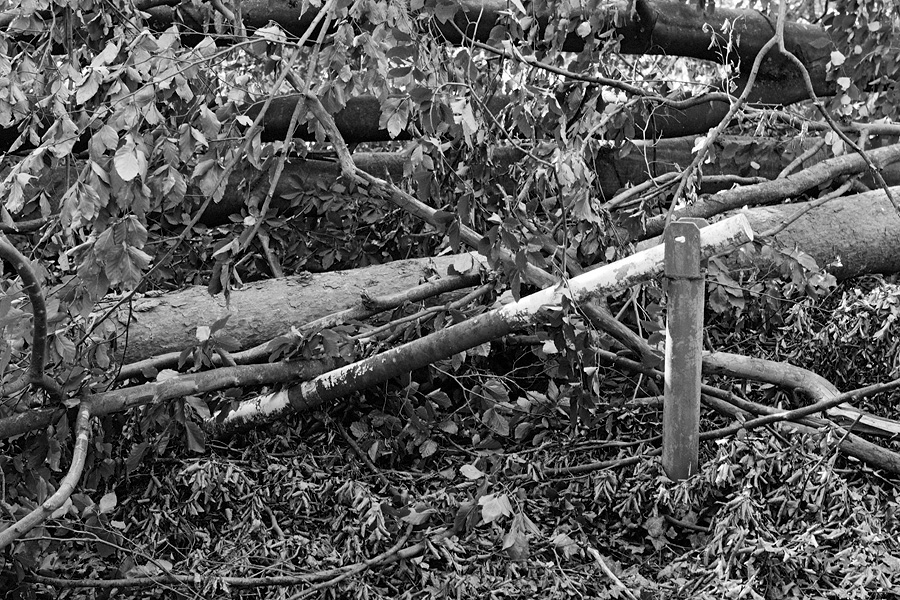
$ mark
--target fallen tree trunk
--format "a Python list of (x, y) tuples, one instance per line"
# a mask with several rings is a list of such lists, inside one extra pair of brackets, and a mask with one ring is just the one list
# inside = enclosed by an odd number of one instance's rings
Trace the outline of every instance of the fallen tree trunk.
[[(770, 238), (780, 247), (799, 248), (841, 280), (873, 272), (889, 273), (900, 272), (900, 255), (895, 241), (900, 239), (900, 218), (882, 191), (875, 191), (835, 199), (809, 210), (811, 203), (798, 203), (754, 208), (743, 211), (754, 231), (761, 233), (779, 227), (800, 211), (808, 211)], [(224, 332), (239, 339), (243, 349), (283, 334), (292, 322), (299, 325), (350, 306), (359, 301), (359, 293), (364, 289), (373, 295), (414, 286), (430, 259), (416, 259), (333, 274), (314, 275), (289, 282), (274, 280), (256, 282), (232, 293), (232, 306), (241, 316), (230, 320)], [(178, 352), (197, 343), (195, 333), (197, 325), (210, 325), (227, 312), (223, 300), (209, 297), (205, 287), (199, 286), (182, 291), (135, 301), (126, 362), (140, 361), (168, 352)], [(739, 251), (731, 254), (733, 266), (748, 266)], [(438, 272), (446, 272), (444, 261), (460, 261), (450, 257), (436, 261)], [(117, 318), (120, 328), (127, 322), (128, 314), (121, 309)], [(642, 242), (639, 248), (648, 248), (659, 243), (659, 238)], [(749, 266), (766, 268), (755, 254)], [(329, 287), (328, 281), (336, 282), (337, 287)], [(121, 349), (113, 354), (122, 359)], [(899, 186), (893, 189), (895, 194), (900, 194)], [(283, 297), (295, 299), (284, 303)]]
[[(83, 396), (82, 402), (92, 407), (91, 414), (101, 416), (150, 403), (236, 386), (263, 385), (304, 381), (303, 387), (261, 399), (241, 403), (239, 410), (229, 415), (227, 427), (235, 427), (249, 419), (266, 418), (285, 412), (291, 406), (299, 410), (415, 369), (504, 335), (513, 329), (531, 323), (542, 309), (557, 306), (564, 293), (581, 305), (595, 295), (630, 286), (660, 272), (662, 268), (663, 247), (651, 249), (570, 280), (567, 287), (554, 285), (519, 301), (481, 315), (352, 365), (349, 371), (333, 370), (335, 360), (291, 362), (237, 366), (190, 374), (132, 387)], [(752, 237), (745, 218), (739, 215), (703, 230), (701, 240), (705, 256), (745, 242)], [(50, 425), (64, 408), (29, 409), (29, 411), (0, 419), (0, 440)], [(211, 430), (220, 431), (224, 426), (214, 418), (207, 424)], [(288, 404), (289, 394), (294, 399)]]
[[(301, 411), (341, 398), (358, 391), (500, 337), (534, 322), (542, 310), (558, 306), (565, 295), (576, 306), (583, 305), (592, 298), (626, 288), (660, 273), (663, 269), (664, 246), (657, 246), (568, 280), (566, 286), (554, 285), (517, 301), (382, 353), (303, 382), (287, 391), (243, 402), (232, 412), (211, 418), (207, 425), (213, 430), (240, 426), (274, 418), (290, 410)], [(753, 235), (744, 216), (738, 215), (701, 230), (701, 256), (706, 257), (751, 240)]]
[(251, 347), (287, 332), (292, 324), (300, 325), (358, 304), (363, 296), (381, 296), (412, 288), (421, 282), (428, 267), (444, 275), (452, 265), (461, 274), (480, 262), (477, 253), (432, 258), (403, 260), (347, 271), (301, 275), (252, 283), (232, 292), (229, 305), (221, 295), (211, 297), (204, 286), (193, 286), (177, 292), (135, 300), (132, 305), (119, 307), (116, 312), (117, 331), (111, 336), (111, 340), (124, 339), (124, 329), (128, 327), (127, 348), (115, 347), (110, 353), (118, 362), (133, 362), (169, 352), (176, 352), (197, 345), (197, 326), (209, 326), (226, 315), (232, 315), (220, 333), (237, 341), (241, 348)]
[[(630, 2), (623, 1), (608, 3), (592, 3), (584, 8), (571, 6), (567, 22), (573, 24), (563, 43), (563, 51), (578, 52), (584, 49), (585, 39), (574, 31), (574, 24), (589, 19), (598, 25), (597, 35), (619, 36), (621, 52), (631, 54), (654, 54), (689, 57), (718, 63), (725, 54), (746, 74), (759, 51), (774, 35), (774, 20), (755, 10), (716, 7), (715, 12), (704, 12), (684, 3), (641, 0)], [(456, 0), (457, 9), (450, 20), (434, 18), (434, 8), (425, 7), (421, 11), (438, 37), (452, 44), (460, 44), (466, 41), (458, 32), (463, 31), (468, 38), (483, 42), (490, 40), (495, 27), (505, 27), (506, 15), (518, 13), (506, 0)], [(825, 80), (825, 69), (833, 45), (822, 27), (787, 21), (784, 32), (786, 49), (799, 57), (809, 71), (818, 93), (825, 94), (831, 86)], [(318, 12), (316, 7), (305, 9), (291, 0), (248, 0), (241, 4), (243, 23), (248, 30), (262, 28), (274, 21), (292, 35), (300, 37), (308, 30)], [(150, 15), (149, 25), (157, 31), (165, 31), (176, 23), (183, 22), (189, 31), (204, 31), (204, 13), (187, 5), (153, 7), (147, 10)], [(777, 50), (773, 50), (762, 66), (761, 73), (764, 79), (800, 79), (796, 70)], [(536, 39), (542, 39), (553, 7), (536, 4), (534, 25), (538, 30)], [(411, 16), (416, 19), (419, 11), (411, 11)], [(363, 22), (368, 13), (360, 10)]]
[[(747, 217), (755, 231), (762, 233), (780, 227), (801, 211), (812, 208), (772, 237), (779, 246), (789, 249), (797, 248), (813, 257), (820, 267), (824, 267), (838, 279), (846, 279), (869, 273), (900, 273), (900, 252), (896, 243), (900, 236), (900, 216), (882, 190), (832, 199), (818, 207), (808, 203), (785, 204), (742, 211)], [(890, 188), (895, 196), (900, 195), (900, 186)], [(754, 266), (762, 267), (756, 256)]]
[[(882, 190), (834, 198), (820, 205), (816, 201), (764, 206), (740, 210), (748, 219), (754, 231), (763, 237), (768, 231), (781, 230), (759, 239), (789, 250), (798, 249), (812, 257), (823, 268), (840, 280), (847, 279), (870, 273), (900, 273), (900, 253), (897, 249), (897, 241), (900, 237), (900, 216)], [(735, 268), (748, 267), (764, 271), (772, 266), (757, 254), (745, 256), (739, 251), (728, 256), (727, 264)], [(662, 239), (658, 236), (636, 244), (638, 249), (656, 246)], [(890, 188), (895, 195), (900, 194), (900, 185)], [(794, 220), (798, 213), (803, 214)]]

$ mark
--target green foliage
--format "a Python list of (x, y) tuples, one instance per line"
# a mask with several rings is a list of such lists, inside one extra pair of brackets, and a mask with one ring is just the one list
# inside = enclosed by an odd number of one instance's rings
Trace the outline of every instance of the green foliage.
[(837, 82), (842, 92), (838, 97), (837, 107), (846, 115), (897, 120), (900, 109), (900, 6), (890, 0), (843, 0), (837, 3), (837, 10), (826, 14), (824, 21), (831, 37), (838, 46), (838, 51), (832, 55), (831, 63), (839, 76), (844, 76), (844, 80), (837, 78)]

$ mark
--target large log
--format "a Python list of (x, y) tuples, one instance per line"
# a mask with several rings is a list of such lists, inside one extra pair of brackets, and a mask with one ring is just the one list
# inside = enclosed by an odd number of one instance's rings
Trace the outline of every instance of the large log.
[[(429, 259), (396, 262), (363, 269), (282, 280), (271, 280), (254, 283), (232, 293), (231, 310), (234, 315), (225, 332), (237, 338), (245, 349), (282, 333), (292, 324), (300, 325), (358, 302), (361, 290), (377, 295), (415, 285)], [(900, 218), (883, 192), (875, 191), (832, 200), (807, 212), (773, 237), (776, 244), (790, 249), (800, 248), (841, 280), (871, 272), (900, 273), (900, 256), (896, 242), (900, 237)], [(209, 297), (205, 288), (198, 286), (181, 291), (136, 301), (129, 337), (126, 361), (137, 361), (197, 344), (195, 333), (197, 325), (209, 325), (228, 312), (223, 299)], [(743, 211), (755, 232), (763, 233), (779, 226), (799, 211), (809, 208), (809, 202), (755, 208)], [(445, 273), (447, 264), (460, 262), (459, 258), (434, 259), (439, 272)], [(640, 249), (657, 244), (659, 239), (642, 242)], [(123, 327), (129, 317), (123, 310), (118, 317)], [(740, 264), (741, 253), (734, 252), (735, 264)], [(900, 185), (892, 190), (900, 195)]]
[[(243, 348), (248, 348), (290, 331), (291, 325), (300, 325), (358, 304), (364, 293), (374, 297), (394, 293), (414, 287), (421, 282), (427, 267), (432, 266), (439, 274), (446, 274), (452, 264), (459, 272), (464, 272), (476, 263), (472, 255), (464, 254), (425, 259), (409, 259), (347, 271), (302, 275), (251, 283), (231, 292), (229, 305), (221, 295), (212, 297), (204, 286), (194, 286), (159, 296), (141, 298), (119, 308), (116, 313), (117, 331), (113, 339), (119, 340), (112, 353), (118, 361), (133, 362), (161, 354), (178, 351), (197, 345), (197, 326), (210, 326), (225, 315), (231, 315), (221, 334), (232, 338)], [(128, 327), (127, 348), (121, 348), (124, 330)]]
[[(870, 192), (837, 198), (813, 208), (774, 236), (778, 244), (789, 249), (797, 248), (810, 255), (838, 279), (845, 279), (869, 273), (900, 273), (900, 215), (882, 190)], [(761, 233), (778, 227), (800, 211), (808, 207), (810, 203), (800, 203), (760, 207), (744, 211), (755, 231)], [(900, 197), (900, 186), (890, 188), (895, 197)]]
[[(608, 200), (625, 187), (642, 183), (650, 178), (687, 167), (693, 159), (694, 136), (637, 143), (629, 154), (621, 156), (617, 150), (599, 151), (594, 159), (595, 188), (599, 190), (599, 202)], [(703, 166), (704, 175), (733, 175), (773, 179), (794, 159), (815, 143), (816, 138), (794, 138), (782, 140), (744, 136), (722, 136), (715, 144), (708, 163)], [(288, 162), (276, 188), (272, 206), (276, 209), (290, 205), (281, 198), (294, 196), (298, 192), (316, 194), (331, 187), (342, 175), (337, 160), (315, 159), (298, 159)], [(387, 180), (397, 182), (403, 179), (404, 156), (400, 153), (376, 152), (357, 152), (352, 155), (355, 163), (360, 169)], [(521, 180), (509, 171), (525, 154), (514, 146), (497, 147), (492, 154), (490, 193), (499, 185), (507, 193), (516, 195), (515, 187)], [(244, 174), (236, 173), (221, 202), (210, 206), (204, 216), (204, 223), (215, 225), (226, 222), (229, 216), (240, 211), (248, 196), (246, 189), (239, 184)], [(891, 165), (882, 174), (891, 184), (900, 183), (900, 165)], [(263, 196), (268, 190), (268, 179), (262, 179), (248, 195)], [(800, 168), (805, 168), (825, 158), (826, 154), (823, 150), (806, 160)], [(701, 193), (712, 193), (722, 189), (721, 185), (702, 184)], [(39, 181), (39, 185), (46, 187), (46, 181)]]
[[(717, 7), (714, 12), (705, 12), (685, 3), (643, 0), (619, 0), (612, 2), (593, 0), (582, 5), (572, 3), (567, 15), (566, 30), (561, 33), (563, 51), (578, 52), (585, 48), (585, 39), (575, 32), (579, 24), (588, 19), (595, 27), (595, 34), (605, 37), (611, 34), (619, 38), (621, 52), (633, 54), (653, 54), (688, 57), (720, 63), (725, 55), (746, 74), (760, 49), (774, 36), (774, 19), (757, 10)], [(441, 39), (453, 44), (463, 44), (460, 29), (470, 38), (483, 42), (489, 41), (493, 28), (504, 24), (506, 15), (519, 16), (513, 5), (504, 0), (455, 0), (459, 7), (451, 21), (433, 18), (427, 23)], [(251, 30), (277, 23), (290, 34), (299, 37), (308, 30), (318, 12), (317, 8), (302, 9), (295, 0), (245, 0), (241, 5), (244, 25)], [(790, 21), (785, 24), (785, 47), (800, 59), (811, 72), (813, 81), (823, 90), (830, 88), (825, 82), (825, 70), (832, 45), (824, 29), (816, 26)], [(205, 15), (188, 5), (160, 6), (149, 9), (151, 28), (163, 32), (175, 23), (185, 23), (187, 31), (203, 31)], [(762, 67), (762, 73), (769, 78), (797, 77), (796, 71), (776, 49), (772, 51)], [(532, 7), (539, 40), (543, 39), (551, 18), (558, 27), (557, 6), (537, 1)], [(366, 10), (358, 10), (356, 18), (363, 22), (367, 15)], [(424, 7), (422, 13), (433, 14), (433, 8)], [(411, 17), (419, 16), (414, 10)]]
[[(876, 190), (833, 199), (817, 206), (815, 201), (757, 207), (739, 211), (746, 215), (754, 231), (759, 235), (778, 229), (802, 211), (801, 216), (773, 235), (761, 240), (789, 250), (798, 249), (812, 257), (820, 267), (825, 268), (840, 281), (869, 273), (900, 273), (900, 251), (896, 242), (900, 237), (900, 215), (882, 190)], [(754, 253), (748, 258), (741, 252), (734, 252), (728, 258), (728, 263), (735, 267), (751, 266), (765, 271), (772, 265), (760, 263), (761, 257)], [(660, 244), (661, 235), (638, 243), (637, 248), (642, 249)], [(900, 185), (890, 188), (895, 197), (900, 196)], [(767, 274), (774, 277), (780, 274), (777, 270)]]

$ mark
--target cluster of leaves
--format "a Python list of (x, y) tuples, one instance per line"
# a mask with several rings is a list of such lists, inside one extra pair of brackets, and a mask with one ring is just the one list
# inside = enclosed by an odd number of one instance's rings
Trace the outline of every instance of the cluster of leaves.
[[(900, 356), (898, 352), (897, 337), (900, 326), (896, 323), (900, 315), (900, 288), (894, 283), (877, 276), (869, 276), (846, 284), (837, 290), (824, 303), (800, 302), (787, 311), (778, 351), (786, 360), (813, 370), (831, 381), (841, 389), (851, 389), (900, 377)], [(895, 394), (887, 394), (881, 408), (894, 413)]]
[[(653, 543), (663, 554), (661, 562), (668, 564), (658, 576), (691, 597), (826, 598), (878, 598), (894, 590), (896, 571), (900, 564), (900, 546), (891, 532), (896, 525), (897, 489), (859, 476), (858, 467), (838, 460), (835, 446), (841, 434), (827, 431), (814, 436), (796, 435), (777, 436), (752, 434), (738, 439), (719, 442), (716, 455), (705, 463), (697, 475), (675, 486), (657, 486), (655, 496), (645, 497), (652, 506), (652, 516), (643, 523)], [(698, 577), (698, 571), (706, 572), (706, 577)]]
[[(656, 459), (646, 458), (633, 467), (555, 476), (546, 471), (599, 459), (624, 458), (645, 451), (659, 427), (659, 413), (650, 405), (631, 405), (611, 399), (597, 407), (597, 422), (574, 430), (559, 399), (540, 401), (542, 394), (527, 393), (515, 402), (503, 394), (507, 382), (485, 378), (472, 391), (499, 416), (515, 414), (516, 423), (508, 432), (475, 400), (460, 392), (426, 391), (432, 382), (415, 382), (384, 397), (376, 394), (338, 412), (281, 421), (268, 431), (247, 432), (226, 444), (213, 443), (202, 458), (180, 457), (137, 462), (127, 479), (92, 482), (105, 493), (98, 505), (79, 493), (66, 513), (49, 522), (40, 534), (68, 540), (62, 547), (35, 540), (28, 549), (45, 571), (73, 577), (136, 578), (172, 573), (192, 573), (201, 594), (241, 593), (241, 597), (280, 598), (296, 593), (298, 587), (241, 589), (216, 581), (215, 574), (246, 577), (303, 575), (364, 561), (390, 548), (411, 529), (408, 546), (430, 537), (429, 551), (395, 565), (374, 564), (367, 573), (339, 582), (335, 591), (344, 597), (455, 597), (460, 589), (474, 595), (540, 593), (542, 597), (567, 598), (574, 594), (603, 598), (620, 598), (624, 591), (601, 573), (594, 550), (630, 591), (642, 597), (715, 598), (749, 595), (760, 598), (807, 597), (878, 597), (890, 590), (900, 555), (894, 531), (898, 506), (897, 491), (836, 456), (837, 434), (750, 434), (703, 445), (700, 473), (678, 484), (668, 481)], [(118, 591), (122, 597), (165, 597), (166, 589), (156, 588)], [(456, 530), (451, 538), (434, 537), (451, 526)], [(381, 446), (368, 441), (384, 433)]]
[[(837, 4), (837, 11), (829, 12), (825, 20), (831, 39), (837, 43), (840, 50), (832, 54), (832, 64), (853, 79), (853, 84), (837, 81), (843, 92), (838, 98), (838, 108), (844, 114), (851, 115), (853, 104), (861, 117), (897, 119), (900, 113), (900, 43), (900, 9), (896, 2), (879, 0), (848, 0)], [(859, 93), (865, 91), (864, 97)]]

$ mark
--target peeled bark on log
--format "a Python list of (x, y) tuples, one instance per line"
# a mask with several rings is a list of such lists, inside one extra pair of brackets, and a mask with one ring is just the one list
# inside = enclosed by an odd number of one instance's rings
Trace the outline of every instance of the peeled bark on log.
[(117, 361), (132, 362), (160, 354), (179, 351), (197, 345), (196, 328), (202, 325), (208, 326), (226, 315), (232, 315), (220, 333), (234, 338), (242, 348), (248, 348), (287, 332), (292, 324), (302, 324), (358, 304), (363, 293), (377, 296), (408, 289), (420, 283), (426, 267), (431, 263), (438, 273), (446, 274), (452, 264), (458, 272), (464, 272), (479, 262), (478, 255), (466, 254), (428, 259), (409, 259), (347, 271), (303, 275), (252, 283), (232, 292), (229, 306), (221, 296), (211, 297), (204, 286), (196, 286), (177, 292), (135, 300), (130, 311), (128, 305), (118, 308), (117, 321), (120, 328), (128, 327), (128, 346), (124, 351), (119, 347), (112, 353)]

